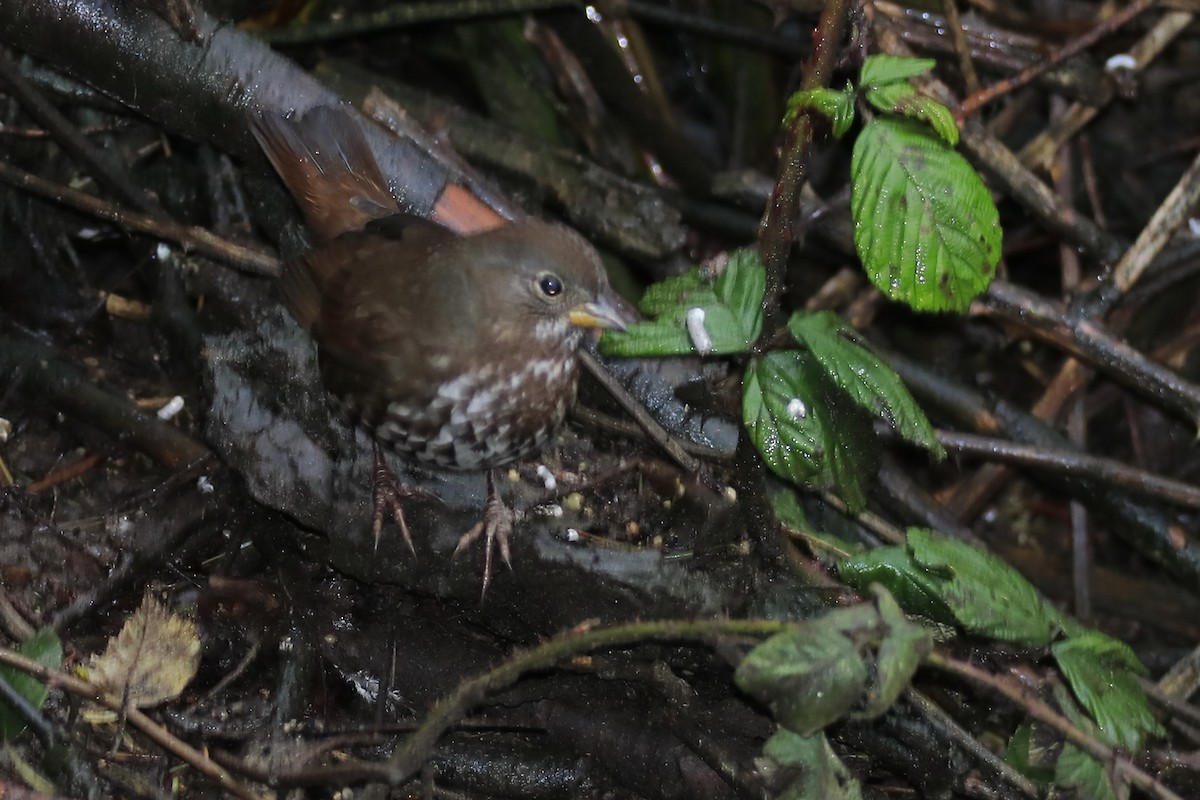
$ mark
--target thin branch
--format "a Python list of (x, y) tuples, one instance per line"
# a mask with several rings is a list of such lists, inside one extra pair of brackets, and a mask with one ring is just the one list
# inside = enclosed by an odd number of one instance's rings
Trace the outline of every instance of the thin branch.
[(275, 257), (262, 250), (241, 246), (220, 237), (201, 227), (181, 224), (124, 208), (67, 186), (51, 182), (6, 163), (0, 162), (0, 181), (20, 189), (117, 225), (125, 230), (176, 243), (186, 250), (215, 259), (251, 274), (273, 277), (279, 274), (279, 262)]
[(244, 800), (264, 800), (264, 796), (258, 794), (237, 780), (224, 768), (202, 753), (176, 737), (141, 711), (122, 702), (121, 698), (106, 692), (88, 682), (38, 663), (6, 648), (0, 648), (0, 662), (27, 674), (53, 688), (62, 688), (74, 694), (91, 700), (125, 717), (134, 726), (162, 748), (189, 764), (199, 772), (216, 781), (229, 793)]
[(1180, 796), (1134, 764), (1120, 751), (1103, 743), (1076, 726), (1032, 693), (1027, 687), (994, 675), (970, 664), (950, 658), (935, 652), (926, 658), (926, 665), (957, 676), (1007, 698), (1035, 720), (1055, 730), (1070, 742), (1098, 760), (1133, 785), (1160, 800), (1184, 800)]
[(956, 119), (961, 121), (975, 113), (986, 104), (1031, 82), (1049, 69), (1082, 52), (1127, 23), (1155, 4), (1159, 0), (1137, 0), (1100, 23), (1084, 34), (1069, 42), (1046, 59), (1027, 68), (1016, 75), (974, 93), (963, 101), (955, 110)]

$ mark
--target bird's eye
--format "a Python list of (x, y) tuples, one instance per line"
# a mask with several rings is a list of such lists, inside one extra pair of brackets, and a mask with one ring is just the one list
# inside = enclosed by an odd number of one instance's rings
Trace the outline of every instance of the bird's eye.
[(538, 279), (538, 285), (543, 294), (549, 297), (554, 297), (562, 293), (563, 287), (561, 280), (555, 275), (548, 273), (543, 273)]

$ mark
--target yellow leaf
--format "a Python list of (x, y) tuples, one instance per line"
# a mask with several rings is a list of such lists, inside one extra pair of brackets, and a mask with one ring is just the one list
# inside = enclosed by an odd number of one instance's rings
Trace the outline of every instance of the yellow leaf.
[(92, 683), (120, 698), (130, 706), (138, 708), (152, 707), (177, 697), (195, 675), (199, 664), (200, 644), (194, 623), (171, 613), (158, 601), (148, 594), (139, 610), (127, 621), (118, 635), (109, 641), (104, 653), (89, 664), (89, 678)]

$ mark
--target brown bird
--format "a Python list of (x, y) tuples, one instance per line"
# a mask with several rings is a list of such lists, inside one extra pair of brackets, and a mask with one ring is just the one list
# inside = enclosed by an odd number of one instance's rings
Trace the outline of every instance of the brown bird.
[(460, 236), (439, 225), (401, 213), (355, 118), (341, 108), (317, 108), (296, 119), (263, 115), (253, 126), (262, 148), (296, 200), (320, 243), (304, 257), (285, 265), (279, 284), (285, 306), (317, 342), (324, 383), (350, 417), (373, 432), (375, 440), (374, 531), (377, 542), (388, 507), (410, 549), (413, 545), (400, 501), (421, 493), (403, 484), (387, 467), (378, 446), (382, 442), (404, 455), (441, 468), (488, 471), (488, 497), (482, 520), (461, 538), (457, 552), (482, 535), (485, 539), (484, 592), (490, 579), (494, 547), (508, 564), (513, 514), (496, 496), (491, 469), (536, 454), (548, 441), (575, 400), (578, 372), (576, 353), (588, 328), (623, 328), (634, 319), (610, 286), (595, 248), (565, 227), (530, 220), (511, 223), (472, 236)]

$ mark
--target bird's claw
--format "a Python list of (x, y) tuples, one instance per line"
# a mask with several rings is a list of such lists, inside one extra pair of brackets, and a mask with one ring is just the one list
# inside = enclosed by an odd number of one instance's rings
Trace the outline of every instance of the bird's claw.
[(501, 558), (506, 566), (511, 570), (511, 554), (509, 538), (513, 531), (516, 516), (513, 510), (503, 503), (495, 491), (492, 476), (488, 474), (488, 495), (483, 511), (482, 518), (464, 534), (460, 537), (454, 552), (455, 557), (480, 538), (484, 538), (485, 561), (481, 595), (481, 599), (485, 596), (491, 581), (494, 559), (494, 553), (498, 551)]
[(403, 507), (404, 501), (416, 498), (427, 500), (437, 500), (437, 496), (423, 489), (409, 485), (400, 480), (388, 465), (378, 442), (373, 442), (374, 451), (373, 488), (373, 521), (372, 528), (374, 547), (377, 553), (386, 512), (390, 509), (392, 518), (399, 528), (404, 541), (415, 558), (416, 554), (410, 531), (405, 518)]

